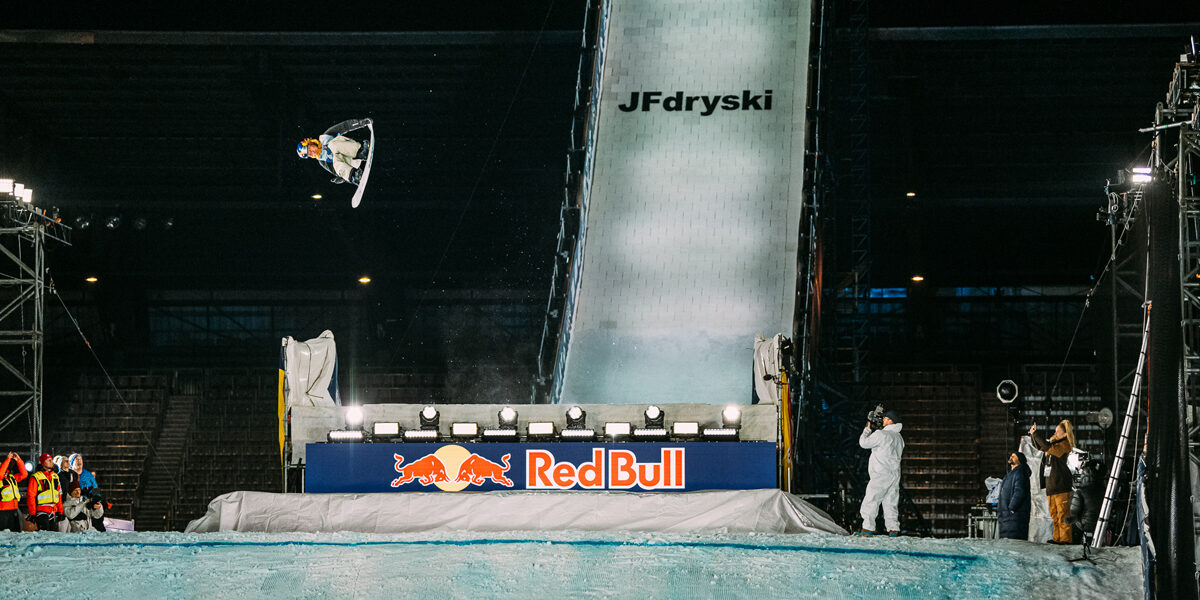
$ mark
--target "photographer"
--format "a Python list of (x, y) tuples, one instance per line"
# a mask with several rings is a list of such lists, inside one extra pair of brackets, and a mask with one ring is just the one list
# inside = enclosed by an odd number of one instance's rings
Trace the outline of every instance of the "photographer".
[[(18, 454), (11, 451), (0, 466), (0, 509), (0, 530), (7, 530), (15, 532), (22, 532), (21, 518), (19, 510), (20, 492), (18, 484), (26, 479), (28, 475), (26, 467)], [(10, 465), (15, 461), (17, 474), (15, 475), (10, 470)]]
[(98, 519), (102, 519), (104, 513), (101, 501), (95, 498), (83, 498), (78, 483), (73, 483), (70, 489), (69, 495), (64, 502), (64, 512), (69, 524), (69, 532), (81, 532), (93, 529), (92, 522)]
[(1030, 427), (1029, 432), (1033, 444), (1044, 453), (1042, 473), (1042, 482), (1048, 497), (1050, 514), (1054, 523), (1054, 532), (1052, 543), (1067, 544), (1072, 543), (1072, 529), (1069, 523), (1069, 499), (1073, 481), (1072, 475), (1066, 462), (1066, 456), (1076, 447), (1073, 427), (1069, 420), (1064, 419), (1058, 425), (1053, 436), (1048, 440), (1037, 430), (1036, 423)]
[(894, 411), (883, 412), (881, 428), (877, 430), (872, 426), (872, 419), (882, 410), (880, 406), (870, 416), (867, 424), (860, 436), (859, 443), (860, 447), (871, 450), (868, 468), (870, 480), (866, 489), (860, 511), (863, 521), (862, 528), (855, 535), (867, 536), (873, 534), (878, 513), (882, 504), (885, 523), (889, 536), (898, 536), (900, 529), (898, 514), (900, 471), (900, 463), (905, 443), (900, 433), (902, 428), (900, 416)]

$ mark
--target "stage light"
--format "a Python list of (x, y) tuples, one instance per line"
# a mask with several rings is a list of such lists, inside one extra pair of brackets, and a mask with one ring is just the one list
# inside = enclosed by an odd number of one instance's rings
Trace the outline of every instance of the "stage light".
[(479, 431), (478, 424), (471, 422), (465, 423), (452, 423), (451, 433), (453, 437), (460, 439), (468, 439), (476, 437)]
[(439, 426), (440, 417), (439, 413), (434, 406), (426, 405), (419, 414), (420, 428), (423, 430), (437, 430)]
[(31, 462), (27, 461), (25, 464), (27, 472), (33, 473), (34, 469), (34, 464)]
[(10, 179), (0, 179), (0, 193), (11, 194), (13, 190), (14, 180)]
[(605, 424), (604, 431), (606, 437), (614, 439), (622, 437), (628, 437), (631, 433), (631, 427), (630, 423), (624, 422), (609, 422)]
[(315, 194), (311, 195), (311, 198), (315, 200), (319, 200), (323, 198), (324, 197), (320, 194)]
[(582, 410), (577, 404), (569, 408), (566, 413), (567, 429), (582, 429), (586, 428), (586, 411)]
[(74, 220), (75, 227), (80, 230), (85, 230), (91, 226), (90, 219), (80, 216)]
[(360, 430), (351, 429), (349, 430), (330, 430), (327, 438), (329, 442), (343, 443), (352, 442), (362, 442), (364, 439), (364, 432)]
[(439, 433), (436, 429), (432, 430), (420, 429), (410, 429), (403, 432), (403, 438), (405, 442), (436, 442), (439, 438)]
[(361, 284), (365, 285), (371, 283), (372, 279), (369, 277), (364, 275), (364, 276), (359, 277), (357, 281)]
[(85, 282), (90, 283), (96, 283), (98, 282), (98, 278), (94, 276), (90, 276), (85, 278)]
[(1137, 167), (1132, 169), (1132, 175), (1129, 180), (1133, 183), (1147, 183), (1151, 182), (1153, 178), (1152, 173), (1152, 169), (1148, 167)]
[(1019, 394), (1019, 390), (1017, 384), (1011, 380), (1002, 380), (997, 386), (995, 392), (998, 399), (1005, 404), (1009, 404), (1016, 400)]
[(656, 440), (666, 440), (668, 437), (668, 430), (659, 426), (658, 428), (638, 428), (633, 430), (632, 434), (632, 438), (639, 441)]
[(560, 438), (564, 441), (592, 441), (595, 437), (595, 433), (593, 429), (579, 428), (573, 429), (565, 429), (560, 432)]
[(916, 193), (914, 192), (907, 192), (906, 195), (906, 197), (913, 198), (911, 197), (916, 197)]
[(914, 282), (923, 282), (926, 278), (922, 275), (917, 274), (912, 276), (911, 279)]
[(660, 429), (664, 427), (664, 422), (665, 416), (662, 410), (658, 406), (651, 405), (644, 411), (645, 427), (649, 429)]
[(505, 405), (498, 413), (499, 428), (504, 429), (510, 429), (515, 430), (517, 426), (518, 414), (515, 410)]
[(348, 428), (359, 428), (363, 422), (363, 412), (360, 406), (351, 406), (345, 410), (345, 423)]
[(114, 230), (120, 226), (121, 220), (120, 216), (110, 216), (105, 222), (105, 226), (107, 229)]
[(722, 427), (723, 428), (704, 428), (703, 433), (704, 439), (719, 441), (734, 441), (738, 439), (739, 431), (737, 428)]
[(14, 183), (13, 187), (11, 191), (12, 195), (13, 195), (19, 198), (23, 191), (24, 185), (20, 183)]
[(546, 439), (555, 437), (555, 426), (553, 422), (530, 422), (527, 426), (527, 436), (531, 439)]
[(20, 197), (23, 203), (31, 203), (32, 199), (32, 188), (24, 188), (21, 192)]
[(736, 428), (740, 427), (740, 408), (735, 405), (729, 405), (724, 408), (722, 412), (722, 423), (724, 428)]
[(492, 442), (514, 442), (518, 441), (518, 432), (514, 429), (500, 428), (502, 429), (485, 429), (482, 434), (482, 440)]
[(375, 437), (388, 436), (396, 436), (400, 435), (399, 422), (375, 422), (373, 425), (373, 434)]
[(682, 438), (687, 438), (698, 437), (700, 433), (699, 423), (695, 422), (675, 422), (673, 425), (672, 432), (675, 437)]
[(1098, 425), (1100, 429), (1105, 430), (1112, 426), (1114, 419), (1114, 414), (1109, 408), (1105, 407), (1097, 411), (1088, 412), (1085, 416), (1085, 421), (1089, 423), (1094, 423)]

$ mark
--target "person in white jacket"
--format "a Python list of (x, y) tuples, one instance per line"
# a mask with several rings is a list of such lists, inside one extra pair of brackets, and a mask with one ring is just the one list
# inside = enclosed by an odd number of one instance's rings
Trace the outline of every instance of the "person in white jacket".
[(868, 465), (870, 480), (866, 489), (860, 510), (864, 525), (855, 535), (873, 535), (876, 520), (881, 504), (888, 536), (899, 536), (900, 527), (898, 515), (899, 487), (901, 473), (900, 464), (905, 443), (900, 433), (902, 428), (899, 415), (894, 411), (888, 411), (884, 414), (882, 430), (872, 430), (869, 422), (860, 435), (859, 444), (862, 448), (872, 450)]
[(91, 520), (103, 518), (103, 504), (98, 500), (83, 498), (79, 484), (73, 483), (68, 496), (63, 499), (63, 508), (66, 519), (65, 523), (68, 525), (67, 531), (72, 533), (81, 532), (93, 529)]

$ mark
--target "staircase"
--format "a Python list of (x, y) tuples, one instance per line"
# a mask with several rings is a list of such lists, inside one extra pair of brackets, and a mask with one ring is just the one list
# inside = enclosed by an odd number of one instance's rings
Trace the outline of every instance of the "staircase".
[(173, 395), (168, 397), (162, 423), (154, 449), (149, 458), (146, 472), (144, 473), (141, 500), (137, 510), (136, 526), (138, 530), (167, 530), (169, 522), (170, 511), (176, 492), (181, 465), (197, 396), (187, 395)]

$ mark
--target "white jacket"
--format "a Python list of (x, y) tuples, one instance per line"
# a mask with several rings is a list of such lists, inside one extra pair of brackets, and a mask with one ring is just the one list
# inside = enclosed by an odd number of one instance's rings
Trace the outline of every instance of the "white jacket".
[(877, 485), (898, 482), (900, 475), (900, 466), (901, 458), (905, 444), (900, 433), (902, 428), (902, 423), (894, 423), (874, 432), (869, 428), (864, 428), (859, 440), (860, 447), (872, 450), (868, 466), (868, 472), (872, 483)]
[(69, 532), (80, 532), (92, 529), (91, 519), (96, 518), (100, 518), (104, 515), (102, 504), (99, 508), (91, 509), (87, 507), (88, 499), (83, 497), (77, 498), (67, 496), (63, 498), (63, 506), (64, 514), (67, 520), (65, 521), (69, 526)]

